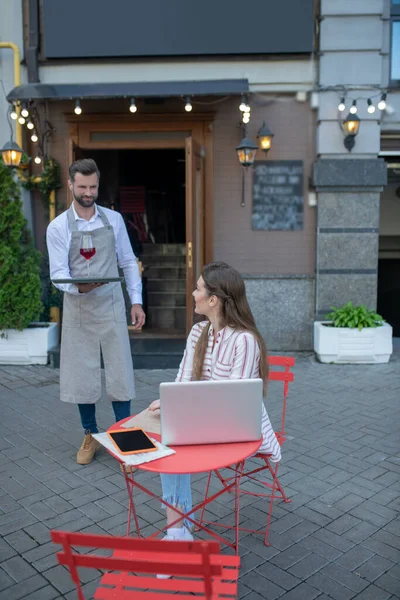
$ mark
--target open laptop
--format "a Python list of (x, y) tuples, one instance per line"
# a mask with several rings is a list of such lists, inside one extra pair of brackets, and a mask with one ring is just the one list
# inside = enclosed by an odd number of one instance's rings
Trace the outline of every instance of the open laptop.
[(178, 382), (176, 383), (161, 383), (160, 388), (161, 414), (161, 442), (166, 445), (189, 445), (252, 441), (259, 440), (261, 436), (262, 402), (263, 384), (261, 379)]

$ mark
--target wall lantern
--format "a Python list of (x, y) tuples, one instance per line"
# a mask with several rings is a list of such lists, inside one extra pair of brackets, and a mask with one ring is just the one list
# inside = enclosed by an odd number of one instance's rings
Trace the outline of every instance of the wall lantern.
[(355, 144), (355, 138), (358, 133), (361, 122), (359, 118), (356, 114), (349, 114), (343, 123), (343, 129), (346, 135), (344, 139), (344, 145), (346, 149), (350, 152), (353, 148)]
[(1, 150), (2, 158), (5, 165), (9, 167), (19, 167), (23, 152), (19, 145), (11, 140), (5, 144)]
[(239, 160), (241, 164), (246, 169), (243, 169), (242, 178), (242, 195), (241, 206), (244, 207), (245, 205), (245, 171), (254, 164), (255, 159), (258, 146), (249, 138), (246, 137), (241, 140), (239, 144), (236, 148), (237, 155)]
[(249, 138), (246, 137), (241, 140), (239, 144), (236, 148), (238, 158), (242, 166), (246, 167), (253, 166), (258, 146)]
[(264, 120), (262, 125), (257, 134), (257, 138), (259, 141), (259, 147), (266, 155), (271, 148), (272, 138), (274, 135), (269, 129)]

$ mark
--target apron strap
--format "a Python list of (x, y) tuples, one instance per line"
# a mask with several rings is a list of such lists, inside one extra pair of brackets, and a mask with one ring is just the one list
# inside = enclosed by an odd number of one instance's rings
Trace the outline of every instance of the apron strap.
[(99, 206), (97, 206), (97, 209), (102, 221), (104, 226), (106, 227), (110, 227), (111, 226), (109, 221), (105, 214)]
[(76, 223), (75, 216), (73, 209), (73, 205), (71, 203), (71, 205), (67, 212), (68, 222), (70, 231), (73, 232), (78, 231), (78, 228)]

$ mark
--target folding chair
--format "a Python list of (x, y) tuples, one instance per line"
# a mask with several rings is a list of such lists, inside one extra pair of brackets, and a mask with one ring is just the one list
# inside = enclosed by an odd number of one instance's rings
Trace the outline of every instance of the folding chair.
[[(271, 463), (269, 454), (257, 453), (253, 458), (260, 459), (264, 464), (261, 466), (248, 471), (244, 470), (242, 473), (242, 482), (245, 477), (263, 487), (271, 491), (267, 493), (259, 493), (242, 489), (241, 488), (240, 493), (257, 497), (264, 497), (270, 500), (267, 523), (265, 531), (264, 544), (268, 546), (268, 538), (274, 500), (282, 499), (286, 503), (292, 502), (287, 497), (278, 478), (279, 463)], [(281, 447), (286, 440), (285, 421), (286, 416), (287, 400), (289, 389), (289, 383), (294, 381), (294, 374), (291, 370), (295, 363), (295, 357), (275, 356), (269, 356), (267, 360), (270, 367), (283, 367), (283, 370), (276, 370), (270, 369), (269, 374), (269, 381), (283, 381), (283, 398), (280, 429), (275, 431), (279, 443)], [(220, 471), (213, 471), (223, 486), (227, 486), (234, 477), (224, 477)], [(260, 480), (256, 475), (267, 469), (272, 477), (272, 482)], [(208, 478), (205, 496), (208, 497), (208, 493), (211, 479), (212, 472), (210, 472)], [(238, 528), (242, 531), (254, 533), (261, 533), (257, 531), (243, 528)], [(238, 465), (229, 467), (229, 470), (236, 471)], [(204, 507), (199, 521), (203, 521)]]
[[(51, 536), (54, 543), (62, 545), (62, 550), (57, 553), (58, 562), (69, 568), (71, 577), (76, 586), (79, 600), (85, 600), (78, 573), (78, 567), (106, 570), (102, 577), (93, 597), (98, 600), (143, 600), (145, 596), (152, 600), (166, 600), (166, 594), (175, 594), (179, 592), (181, 600), (192, 600), (194, 594), (207, 600), (222, 598), (229, 600), (237, 598), (237, 586), (240, 558), (236, 556), (221, 556), (219, 542), (195, 542), (150, 540), (139, 538), (64, 532), (52, 530)], [(112, 557), (99, 553), (81, 554), (74, 549), (94, 548), (113, 551)], [(148, 575), (171, 574), (175, 579), (159, 579)]]

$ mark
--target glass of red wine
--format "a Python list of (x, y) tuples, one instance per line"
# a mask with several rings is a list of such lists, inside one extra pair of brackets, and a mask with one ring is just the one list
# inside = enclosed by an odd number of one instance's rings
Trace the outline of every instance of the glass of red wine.
[(92, 235), (90, 234), (84, 233), (81, 238), (80, 253), (87, 261), (87, 275), (89, 278), (89, 263), (90, 259), (94, 256), (96, 252), (96, 248), (94, 247)]

